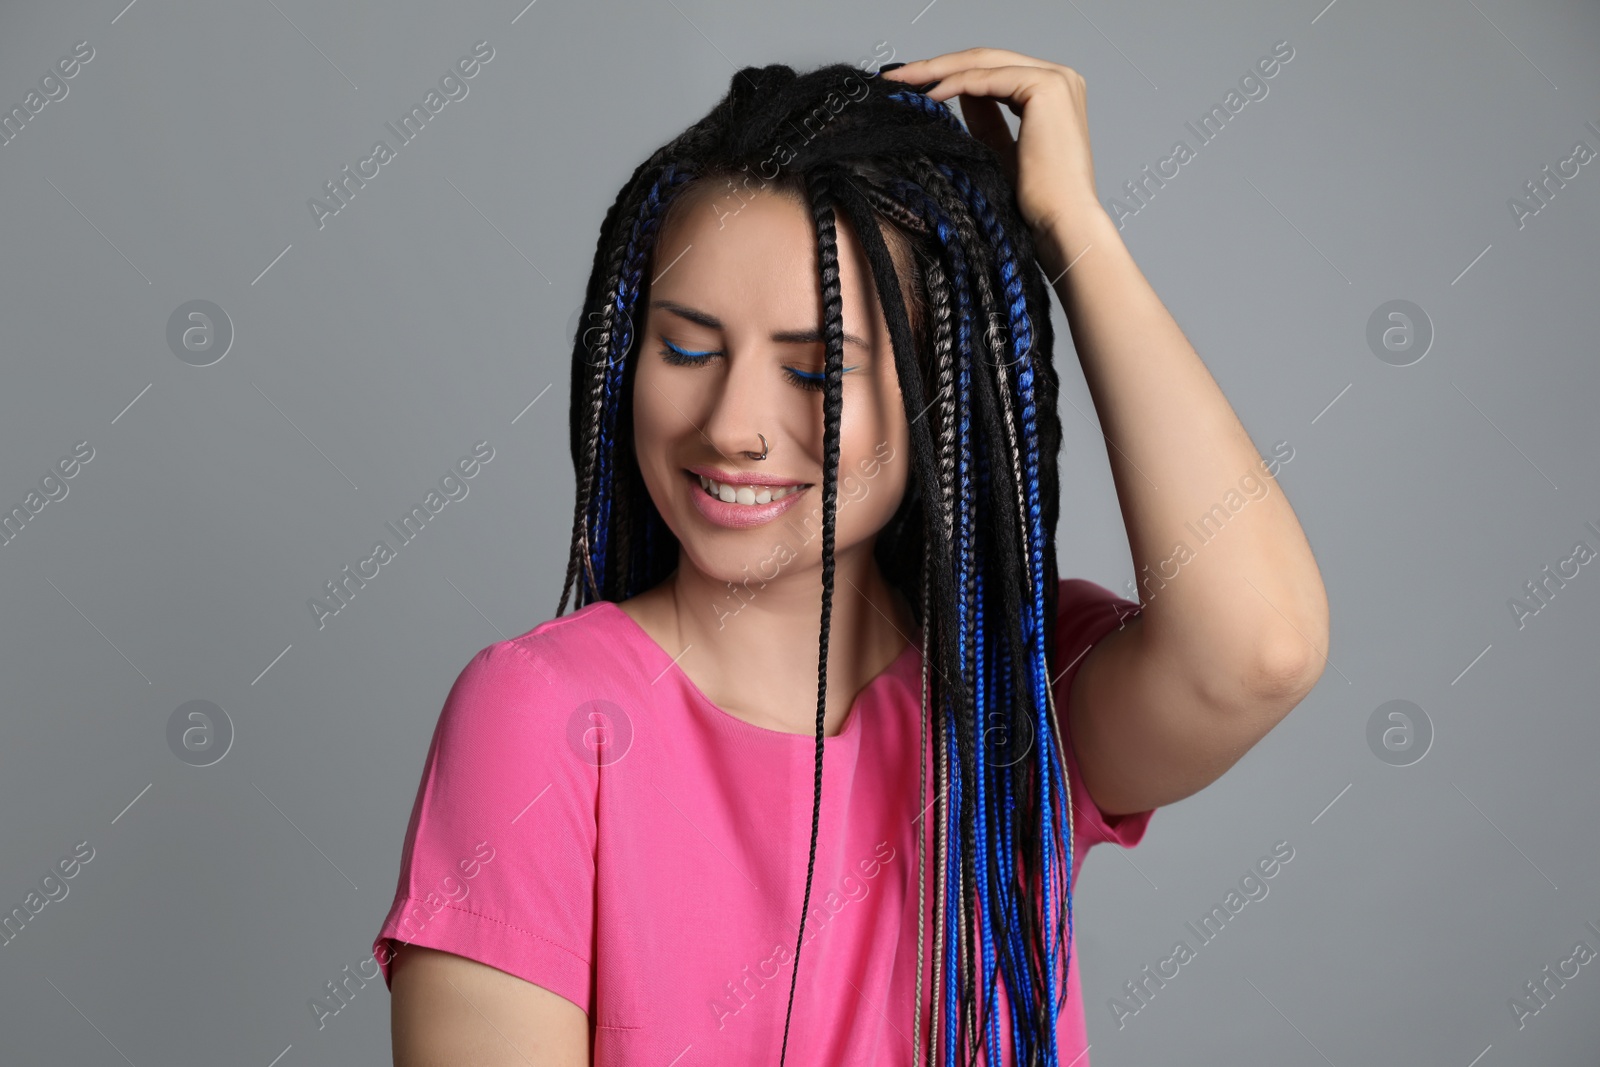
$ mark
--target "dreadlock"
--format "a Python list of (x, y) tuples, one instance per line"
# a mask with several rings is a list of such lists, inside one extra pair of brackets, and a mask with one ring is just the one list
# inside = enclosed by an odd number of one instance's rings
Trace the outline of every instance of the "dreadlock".
[[(950, 108), (917, 90), (834, 63), (802, 74), (778, 64), (741, 69), (711, 112), (638, 165), (604, 216), (573, 352), (569, 430), (577, 491), (569, 562), (557, 615), (598, 600), (623, 601), (662, 582), (679, 563), (679, 545), (646, 491), (630, 437), (635, 346), (655, 245), (677, 196), (693, 183), (778, 189), (803, 201), (814, 228), (825, 340), (822, 581), (812, 833), (780, 1063), (784, 1064), (815, 864), (820, 810), (842, 407), (843, 331), (838, 239), (840, 218), (858, 235), (883, 307), (912, 441), (912, 467), (904, 499), (876, 541), (875, 558), (885, 577), (911, 604), (923, 631), (921, 783), (935, 775), (931, 856), (918, 829), (918, 935), (912, 1059), (933, 1066), (1001, 1062), (1001, 1026), (1008, 1027), (1016, 1064), (1059, 1066), (1055, 1022), (1065, 1003), (1072, 928), (1072, 809), (1060, 726), (1052, 694), (1060, 429), (1048, 292), (1011, 184), (994, 152), (969, 134)], [(933, 921), (932, 1016), (923, 1052), (922, 975), (929, 910)], [(1000, 986), (1007, 992), (1008, 1018), (995, 1011)], [(933, 908), (924, 897), (932, 873)]]

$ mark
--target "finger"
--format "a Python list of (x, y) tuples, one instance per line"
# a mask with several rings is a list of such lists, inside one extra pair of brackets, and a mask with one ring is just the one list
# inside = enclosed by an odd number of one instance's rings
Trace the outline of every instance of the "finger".
[(1069, 84), (1065, 76), (1048, 69), (1029, 66), (986, 67), (972, 68), (957, 71), (941, 79), (925, 93), (930, 99), (941, 102), (958, 95), (971, 95), (992, 98), (1003, 102), (1016, 114), (1021, 114), (1023, 105), (1040, 95), (1060, 91), (1064, 96)]
[(883, 76), (909, 82), (929, 82), (938, 80), (958, 70), (974, 67), (1033, 66), (1049, 69), (1060, 69), (1059, 65), (1008, 50), (984, 47), (975, 47), (906, 63), (892, 71), (884, 72)]
[(890, 77), (909, 70), (908, 77), (924, 80), (932, 80), (957, 70), (972, 67), (991, 67), (1007, 65), (1034, 66), (1050, 68), (1059, 66), (1050, 62), (1009, 50), (987, 47), (975, 47), (902, 63), (895, 71), (885, 72)]
[(995, 100), (984, 97), (963, 94), (959, 97), (962, 116), (971, 134), (996, 152), (1009, 173), (1014, 174), (1016, 155), (1015, 139)]

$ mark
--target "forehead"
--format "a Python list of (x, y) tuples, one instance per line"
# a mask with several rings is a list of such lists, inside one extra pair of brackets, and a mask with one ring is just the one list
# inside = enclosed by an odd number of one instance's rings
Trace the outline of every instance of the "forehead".
[[(732, 329), (738, 323), (773, 329), (803, 328), (822, 325), (821, 294), (815, 231), (809, 208), (791, 194), (764, 189), (742, 190), (742, 200), (724, 183), (709, 181), (697, 182), (682, 193), (659, 237), (650, 268), (652, 298), (671, 299), (713, 313)], [(883, 322), (869, 270), (856, 237), (841, 211), (835, 210), (841, 297), (847, 332), (873, 331), (872, 321)]]

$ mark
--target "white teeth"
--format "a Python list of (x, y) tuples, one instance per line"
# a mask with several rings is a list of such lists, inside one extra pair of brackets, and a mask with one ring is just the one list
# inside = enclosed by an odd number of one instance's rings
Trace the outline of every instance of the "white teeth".
[(802, 488), (802, 486), (782, 486), (778, 487), (742, 485), (737, 486), (718, 482), (704, 476), (697, 475), (702, 488), (709, 494), (725, 502), (752, 505), (766, 504), (784, 497)]

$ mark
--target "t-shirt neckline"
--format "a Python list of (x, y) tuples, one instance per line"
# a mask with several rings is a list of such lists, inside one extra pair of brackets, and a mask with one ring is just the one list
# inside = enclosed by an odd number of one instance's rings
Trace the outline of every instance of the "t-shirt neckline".
[[(899, 673), (905, 665), (920, 654), (920, 642), (914, 637), (887, 666), (867, 682), (853, 700), (841, 729), (836, 735), (823, 737), (824, 745), (846, 742), (859, 730), (859, 706), (869, 693), (889, 678)], [(764, 735), (793, 739), (815, 745), (815, 733), (798, 733), (764, 727), (735, 716), (710, 699), (680, 667), (679, 672), (684, 684), (696, 699), (722, 719), (741, 728)], [(650, 655), (672, 667), (677, 667), (676, 660), (630, 615), (616, 601), (602, 600), (594, 603), (608, 606), (634, 634), (637, 641), (647, 647)]]

